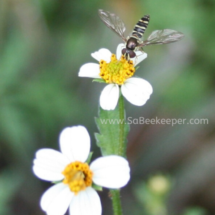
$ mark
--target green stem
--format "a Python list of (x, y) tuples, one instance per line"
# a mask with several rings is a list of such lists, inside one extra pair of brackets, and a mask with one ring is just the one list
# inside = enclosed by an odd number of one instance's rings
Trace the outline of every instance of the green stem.
[[(125, 157), (125, 138), (124, 140), (125, 133), (124, 126), (125, 122), (124, 105), (124, 99), (122, 95), (123, 94), (120, 94), (119, 103), (118, 102), (119, 112), (119, 121), (120, 119), (119, 128), (120, 132), (119, 136), (119, 140), (118, 155), (121, 156)], [(120, 190), (110, 190), (111, 195), (112, 199), (112, 203), (113, 207), (114, 215), (122, 215), (122, 210), (120, 196)]]
[(125, 148), (125, 141), (124, 137), (125, 133), (124, 128), (125, 121), (124, 106), (124, 99), (122, 93), (120, 95), (118, 106), (119, 104), (119, 117), (120, 121), (119, 126), (120, 131), (119, 142), (118, 155), (121, 156), (126, 157)]
[(122, 215), (122, 210), (120, 198), (120, 190), (110, 190), (111, 197), (112, 199), (112, 203), (113, 207), (114, 215)]

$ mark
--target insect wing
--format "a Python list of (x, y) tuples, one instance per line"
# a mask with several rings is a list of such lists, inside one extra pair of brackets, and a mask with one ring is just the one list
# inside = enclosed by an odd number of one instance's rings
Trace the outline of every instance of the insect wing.
[(101, 19), (106, 25), (121, 37), (125, 42), (127, 41), (124, 35), (124, 33), (126, 29), (125, 25), (121, 19), (117, 16), (114, 14), (107, 11), (105, 11), (101, 9), (99, 9), (98, 12)]
[(177, 31), (169, 29), (165, 29), (163, 30), (157, 30), (153, 31), (147, 39), (139, 46), (142, 47), (147, 45), (158, 44), (165, 44), (175, 42), (181, 39), (184, 35), (181, 33)]

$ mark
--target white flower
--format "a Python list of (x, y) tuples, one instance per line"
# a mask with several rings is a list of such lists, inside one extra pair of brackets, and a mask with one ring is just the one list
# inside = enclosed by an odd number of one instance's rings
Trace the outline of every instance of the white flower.
[(53, 182), (54, 181), (61, 181), (50, 188), (43, 194), (40, 203), (42, 209), (49, 215), (64, 215), (69, 207), (70, 215), (101, 215), (102, 213), (101, 204), (99, 196), (92, 186), (92, 181), (94, 184), (108, 188), (117, 189), (126, 185), (130, 178), (130, 169), (127, 161), (123, 157), (112, 155), (99, 158), (94, 161), (89, 165), (85, 163), (90, 153), (90, 137), (85, 127), (82, 126), (66, 127), (61, 133), (59, 138), (61, 152), (51, 149), (41, 149), (36, 152), (36, 157), (34, 160), (33, 170), (36, 176), (44, 180)]
[(91, 56), (99, 62), (99, 64), (95, 63), (86, 63), (81, 67), (78, 75), (81, 77), (85, 77), (102, 79), (108, 84), (103, 90), (100, 97), (100, 106), (105, 110), (114, 110), (117, 105), (120, 94), (120, 88), (122, 94), (128, 101), (134, 105), (139, 106), (144, 105), (149, 98), (153, 91), (151, 84), (147, 81), (143, 79), (139, 78), (131, 77), (134, 75), (135, 69), (134, 67), (146, 58), (147, 54), (140, 51), (136, 51), (136, 57), (129, 62), (122, 57), (121, 50), (126, 46), (123, 44), (119, 44), (116, 52), (116, 56), (111, 53), (108, 49), (103, 48), (98, 51), (91, 54)]

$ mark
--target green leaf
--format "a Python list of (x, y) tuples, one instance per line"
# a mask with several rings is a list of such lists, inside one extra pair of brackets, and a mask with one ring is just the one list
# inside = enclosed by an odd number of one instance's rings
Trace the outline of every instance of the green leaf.
[[(98, 118), (96, 118), (96, 122), (98, 129), (100, 133), (96, 133), (95, 135), (98, 147), (100, 147), (103, 156), (116, 154), (114, 155), (120, 155), (124, 156), (125, 154), (127, 142), (127, 137), (129, 130), (129, 125), (126, 123), (124, 109), (123, 107), (122, 114), (120, 114), (118, 106), (115, 110), (110, 111), (106, 111), (101, 108), (100, 109)], [(121, 118), (120, 115), (124, 115)]]
[(101, 186), (94, 184), (92, 184), (92, 186), (95, 190), (100, 191), (104, 190), (103, 189)]
[(92, 83), (93, 82), (106, 83), (105, 80), (101, 79), (97, 78), (99, 79), (93, 79)]
[(51, 183), (56, 184), (62, 183), (62, 180), (58, 181), (54, 181)]
[(140, 67), (141, 66), (137, 66), (136, 68), (135, 66), (135, 71), (137, 71)]
[(184, 215), (206, 215), (206, 211), (202, 208), (196, 207), (192, 208), (190, 208), (185, 211)]

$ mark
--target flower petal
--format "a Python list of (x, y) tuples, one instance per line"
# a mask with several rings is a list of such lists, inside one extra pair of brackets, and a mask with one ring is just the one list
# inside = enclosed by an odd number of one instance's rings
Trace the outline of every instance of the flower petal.
[(68, 127), (63, 130), (60, 135), (60, 146), (62, 153), (71, 161), (69, 162), (78, 161), (84, 162), (87, 160), (90, 150), (90, 137), (88, 132), (84, 126), (74, 126), (72, 127)]
[(76, 196), (73, 199), (70, 205), (70, 206), (69, 210), (71, 215), (101, 215), (102, 213), (102, 211), (100, 199), (97, 193), (93, 188), (89, 187), (86, 190), (82, 191)]
[(41, 149), (36, 152), (36, 157), (33, 162), (34, 162), (33, 169), (35, 175), (41, 179), (49, 181), (57, 181), (62, 180), (64, 176), (63, 176), (61, 172), (63, 171), (65, 167), (69, 162), (69, 160), (61, 153), (55, 150), (51, 149)]
[(103, 157), (97, 159), (91, 163), (90, 168), (92, 170), (93, 174), (93, 182), (98, 185), (108, 188), (117, 189), (126, 185), (128, 182), (130, 178), (130, 170), (129, 165), (126, 159), (122, 157), (114, 155), (112, 155)]
[(74, 196), (74, 193), (70, 191), (69, 187), (66, 185), (62, 183), (60, 183), (55, 185), (50, 188), (42, 195), (40, 203), (42, 209), (49, 215), (64, 215), (66, 212)]
[(120, 60), (122, 53), (122, 49), (126, 47), (125, 44), (122, 43), (117, 46), (116, 55), (117, 59)]
[(135, 66), (136, 66), (145, 59), (147, 58), (147, 53), (140, 51), (136, 51), (135, 54), (136, 52), (136, 57), (131, 59), (132, 60), (133, 60)]
[(99, 64), (93, 63), (87, 63), (83, 65), (82, 65), (79, 71), (78, 76), (81, 77), (96, 78), (102, 78), (99, 75), (100, 71), (99, 66)]
[(121, 90), (123, 95), (128, 101), (134, 105), (140, 106), (144, 105), (149, 98), (153, 91), (151, 84), (147, 81), (143, 79), (139, 78), (130, 78), (126, 80), (126, 82), (122, 85)]
[(100, 96), (100, 106), (105, 110), (114, 110), (117, 104), (119, 97), (119, 86), (115, 84), (108, 84), (103, 90)]
[(102, 60), (106, 61), (108, 63), (110, 62), (112, 53), (107, 49), (105, 48), (101, 48), (103, 49), (100, 49), (97, 51), (91, 54), (91, 56), (95, 59), (100, 62)]

